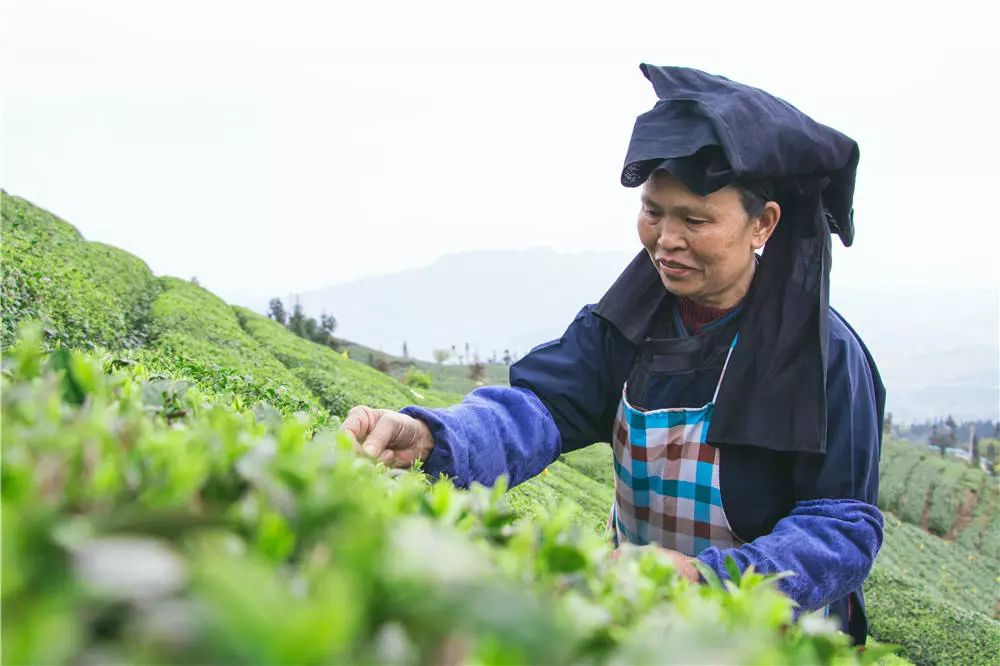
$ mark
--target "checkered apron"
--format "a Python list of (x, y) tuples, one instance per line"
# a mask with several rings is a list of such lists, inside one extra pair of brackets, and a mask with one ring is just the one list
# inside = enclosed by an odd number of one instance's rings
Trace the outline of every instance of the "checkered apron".
[(705, 442), (719, 388), (738, 336), (733, 338), (712, 399), (705, 405), (695, 408), (669, 408), (644, 411), (631, 405), (627, 397), (628, 381), (624, 386), (614, 426), (613, 441), (616, 496), (609, 521), (616, 545), (627, 542), (639, 545), (654, 544), (692, 556), (712, 546), (727, 548), (740, 545), (742, 541), (733, 534), (723, 509), (719, 481), (719, 450)]

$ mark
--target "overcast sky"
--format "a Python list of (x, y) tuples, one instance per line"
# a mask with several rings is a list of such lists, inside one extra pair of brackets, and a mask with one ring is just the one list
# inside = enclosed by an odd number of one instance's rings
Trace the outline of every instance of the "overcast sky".
[(552, 247), (567, 251), (640, 248), (634, 227), (638, 192), (620, 187), (619, 175), (633, 120), (656, 100), (637, 67), (640, 62), (694, 66), (767, 89), (859, 141), (862, 152), (855, 204), (856, 244), (846, 251), (835, 241), (834, 285), (996, 287), (1000, 229), (993, 157), (998, 151), (997, 2), (870, 2), (514, 2), (312, 2), (65, 0), (3, 2), (3, 187), (64, 217), (89, 238), (120, 246), (146, 260), (155, 272), (198, 280), (231, 302), (329, 286), (361, 277), (425, 265), (443, 254), (478, 248)]

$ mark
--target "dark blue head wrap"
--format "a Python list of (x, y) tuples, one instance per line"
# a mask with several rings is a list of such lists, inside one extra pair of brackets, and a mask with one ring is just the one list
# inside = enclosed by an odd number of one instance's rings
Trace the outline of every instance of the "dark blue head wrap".
[[(853, 191), (860, 150), (852, 138), (816, 122), (786, 102), (756, 88), (693, 69), (641, 65), (641, 70), (653, 85), (659, 101), (636, 120), (621, 179), (628, 188), (641, 185), (657, 168), (666, 170), (701, 197), (728, 185), (751, 186), (766, 182), (766, 195), (780, 204), (783, 216), (763, 252), (742, 316), (739, 341), (728, 363), (707, 440), (715, 444), (752, 445), (777, 450), (823, 452), (826, 446), (826, 379), (829, 327), (830, 232), (836, 232), (846, 246), (853, 242)], [(635, 318), (635, 312), (648, 312), (664, 290), (653, 265), (643, 250), (599, 304), (598, 310), (634, 339), (641, 336), (645, 323)]]
[(846, 246), (852, 245), (854, 229), (852, 204), (859, 150), (856, 142), (834, 129), (819, 124), (788, 103), (764, 91), (694, 69), (678, 67), (658, 67), (642, 64), (639, 68), (651, 82), (659, 100), (651, 110), (637, 117), (621, 177), (623, 186), (639, 187), (657, 167), (667, 170), (692, 191), (703, 197), (728, 185), (780, 181), (798, 191), (822, 194), (827, 220)]

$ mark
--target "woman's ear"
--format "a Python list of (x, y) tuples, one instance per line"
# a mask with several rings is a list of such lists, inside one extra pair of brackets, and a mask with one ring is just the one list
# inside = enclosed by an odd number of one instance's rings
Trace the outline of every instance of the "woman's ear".
[(781, 209), (778, 203), (774, 201), (767, 201), (759, 216), (754, 221), (752, 244), (754, 250), (762, 248), (766, 243), (774, 232), (780, 220), (781, 214)]

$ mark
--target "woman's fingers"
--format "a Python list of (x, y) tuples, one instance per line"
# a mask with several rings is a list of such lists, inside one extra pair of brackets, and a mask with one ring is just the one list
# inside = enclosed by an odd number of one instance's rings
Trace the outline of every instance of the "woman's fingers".
[(377, 416), (372, 408), (365, 406), (356, 406), (351, 408), (341, 425), (340, 430), (346, 434), (351, 438), (356, 453), (363, 453), (362, 443), (364, 442), (372, 428)]
[(376, 419), (373, 409), (367, 406), (359, 405), (350, 409), (341, 426), (341, 429), (351, 434), (359, 442), (363, 441), (367, 435)]
[(399, 436), (400, 429), (398, 419), (393, 418), (394, 413), (387, 410), (378, 410), (374, 426), (367, 435), (362, 445), (364, 453), (370, 457), (379, 460), (383, 453), (391, 449), (394, 442)]
[(433, 439), (428, 428), (418, 420), (395, 411), (386, 409), (375, 409), (365, 406), (356, 406), (349, 411), (341, 426), (341, 430), (353, 438), (355, 450), (389, 466), (409, 467), (417, 460), (426, 457), (433, 445)]

